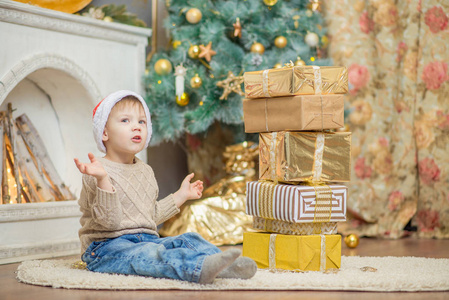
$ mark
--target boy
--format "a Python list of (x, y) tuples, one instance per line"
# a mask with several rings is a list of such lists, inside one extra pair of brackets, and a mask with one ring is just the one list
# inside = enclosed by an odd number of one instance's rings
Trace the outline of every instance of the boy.
[(75, 157), (75, 164), (83, 175), (83, 186), (79, 201), (80, 209), (83, 214), (80, 221), (82, 227), (79, 232), (82, 248), (82, 258), (90, 271), (138, 275), (184, 280), (203, 284), (212, 283), (216, 277), (223, 278), (251, 278), (257, 270), (255, 262), (247, 257), (240, 257), (240, 250), (234, 249), (223, 252), (196, 233), (188, 233), (174, 237), (160, 238), (157, 232), (157, 226), (180, 211), (179, 207), (187, 200), (200, 198), (204, 187), (201, 181), (190, 182), (195, 174), (189, 174), (183, 181), (179, 190), (157, 202), (158, 186), (151, 167), (134, 156), (147, 147), (152, 133), (151, 118), (147, 105), (140, 95), (130, 91), (118, 91), (105, 98), (95, 107), (93, 117), (94, 137), (100, 151), (107, 154), (102, 158), (97, 158), (91, 153), (87, 154), (91, 163), (82, 163)]

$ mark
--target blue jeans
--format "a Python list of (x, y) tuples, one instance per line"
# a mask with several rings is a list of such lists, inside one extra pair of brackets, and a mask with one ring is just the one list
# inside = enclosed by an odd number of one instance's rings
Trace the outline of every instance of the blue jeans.
[(87, 265), (88, 269), (95, 272), (150, 276), (152, 277), (176, 279), (193, 282), (198, 282), (200, 277), (204, 260), (207, 256), (221, 252), (217, 247), (207, 241), (196, 233), (186, 233), (178, 236), (162, 238), (155, 235), (145, 234), (133, 234), (125, 235), (115, 238), (91, 243), (84, 254), (82, 255), (82, 259)]

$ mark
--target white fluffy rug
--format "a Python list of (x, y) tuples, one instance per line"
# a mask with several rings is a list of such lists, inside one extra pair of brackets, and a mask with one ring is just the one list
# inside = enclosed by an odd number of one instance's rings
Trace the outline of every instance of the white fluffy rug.
[[(316, 272), (295, 273), (289, 272), (274, 273), (266, 270), (259, 270), (251, 280), (225, 279), (217, 279), (213, 284), (203, 285), (175, 280), (150, 278), (146, 277), (96, 273), (86, 270), (76, 269), (71, 266), (77, 261), (70, 259), (25, 261), (18, 267), (17, 276), (18, 280), (22, 282), (35, 285), (50, 286), (56, 288), (81, 289), (147, 290), (160, 290), (164, 289), (189, 290), (311, 290), (382, 291), (442, 291), (449, 290), (449, 259), (442, 259), (411, 257), (360, 257), (342, 256), (341, 269), (335, 273), (330, 272), (326, 273)], [(363, 267), (372, 267), (367, 271), (362, 271)]]

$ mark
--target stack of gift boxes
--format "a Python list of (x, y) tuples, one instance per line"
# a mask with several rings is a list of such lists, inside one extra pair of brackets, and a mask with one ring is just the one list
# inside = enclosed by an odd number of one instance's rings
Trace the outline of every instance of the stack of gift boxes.
[(348, 88), (347, 68), (343, 67), (292, 66), (283, 68), (244, 73), (245, 97), (243, 104), (245, 131), (251, 133), (259, 133), (259, 181), (247, 183), (246, 214), (253, 216), (253, 227), (259, 231), (244, 233), (243, 255), (255, 260), (259, 268), (264, 268), (299, 271), (320, 271), (339, 268), (341, 260), (341, 236), (337, 234), (337, 222), (346, 221), (347, 187), (341, 184), (350, 180), (350, 161), (351, 133), (334, 130), (344, 127), (344, 101)]

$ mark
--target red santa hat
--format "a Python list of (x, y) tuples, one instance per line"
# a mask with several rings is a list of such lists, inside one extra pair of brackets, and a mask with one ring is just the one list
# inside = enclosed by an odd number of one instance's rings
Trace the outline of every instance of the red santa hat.
[(102, 140), (104, 129), (110, 113), (114, 105), (119, 101), (128, 96), (132, 96), (136, 98), (141, 102), (144, 109), (147, 121), (147, 135), (145, 147), (147, 147), (151, 138), (152, 132), (151, 116), (148, 107), (146, 103), (142, 97), (136, 93), (128, 90), (120, 90), (109, 95), (97, 104), (93, 111), (93, 130), (94, 138), (97, 144), (98, 149), (102, 152), (106, 154), (106, 149), (104, 145)]

